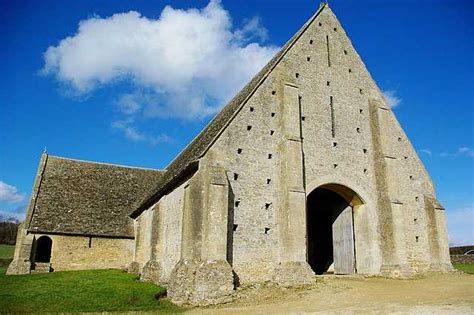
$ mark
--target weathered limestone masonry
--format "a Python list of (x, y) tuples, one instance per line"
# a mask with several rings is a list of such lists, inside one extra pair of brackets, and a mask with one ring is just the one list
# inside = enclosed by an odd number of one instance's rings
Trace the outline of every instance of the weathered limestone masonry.
[[(451, 270), (444, 210), (436, 199), (434, 188), (430, 178), (409, 141), (340, 24), (328, 6), (324, 4), (254, 79), (238, 94), (167, 168), (154, 191), (132, 215), (136, 225), (135, 263), (142, 267), (142, 278), (169, 285), (169, 294), (174, 302), (200, 305), (222, 302), (229, 298), (235, 285), (270, 281), (283, 285), (306, 284), (315, 272), (321, 273), (312, 266), (322, 266), (324, 273), (334, 261), (334, 273), (353, 273), (399, 277), (407, 277), (419, 272)], [(172, 241), (175, 255), (179, 250), (181, 255), (167, 258), (174, 251), (166, 251), (165, 246)], [(318, 196), (338, 195), (337, 201), (317, 200)], [(327, 224), (323, 228), (326, 240), (314, 238), (321, 231), (321, 224)], [(169, 216), (177, 220), (171, 224)], [(340, 219), (344, 208), (345, 218)], [(332, 204), (326, 209), (323, 204)]]
[(134, 168), (66, 159), (52, 156), (44, 153), (41, 159), (26, 217), (18, 232), (14, 258), (6, 274), (19, 274), (65, 270), (112, 268), (126, 268), (133, 259), (134, 241), (133, 222), (128, 215), (136, 207), (135, 203), (141, 200), (162, 174), (161, 171)]

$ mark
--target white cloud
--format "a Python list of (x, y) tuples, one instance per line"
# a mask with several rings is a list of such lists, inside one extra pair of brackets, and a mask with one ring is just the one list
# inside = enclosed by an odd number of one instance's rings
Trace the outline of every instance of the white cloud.
[(474, 158), (474, 149), (467, 147), (462, 147), (458, 149), (458, 153), (461, 155), (469, 157)]
[(388, 104), (391, 108), (393, 108), (399, 105), (402, 101), (402, 99), (395, 94), (398, 93), (394, 90), (387, 90), (382, 92)]
[[(45, 64), (41, 73), (53, 76), (60, 82), (66, 85), (78, 95), (88, 94), (99, 88), (121, 81), (131, 82), (132, 92), (119, 97), (117, 103), (120, 110), (127, 116), (191, 119), (201, 118), (215, 113), (224, 102), (230, 99), (276, 52), (278, 48), (273, 46), (264, 46), (254, 40), (263, 41), (268, 37), (266, 29), (262, 27), (259, 18), (253, 18), (246, 21), (240, 29), (234, 28), (229, 14), (222, 6), (219, 0), (211, 0), (205, 8), (182, 10), (166, 6), (158, 19), (152, 19), (142, 16), (137, 12), (120, 13), (106, 18), (94, 17), (81, 21), (75, 35), (63, 39), (55, 46), (50, 46), (44, 54)], [(133, 140), (141, 141), (142, 137), (132, 129), (117, 125), (115, 128), (122, 129)]]
[(17, 188), (2, 181), (0, 181), (0, 201), (10, 203), (17, 203), (22, 202), (25, 198), (25, 194), (21, 193), (19, 193)]
[(432, 151), (428, 149), (421, 149), (419, 150), (422, 154), (423, 153), (429, 156), (432, 156)]
[(146, 134), (138, 130), (133, 124), (134, 123), (133, 119), (129, 118), (130, 119), (114, 121), (111, 125), (113, 129), (123, 132), (126, 138), (134, 142), (145, 142), (154, 146), (161, 143), (172, 143), (172, 138), (165, 134), (163, 134), (156, 136)]
[(446, 211), (448, 226), (449, 240), (450, 246), (473, 245), (474, 243), (474, 204), (467, 207), (454, 210), (450, 211)]
[(460, 157), (465, 157), (474, 158), (474, 149), (467, 147), (461, 147), (455, 152), (451, 153), (447, 152), (443, 152), (438, 154), (439, 157), (449, 157), (453, 158)]
[(0, 220), (14, 221), (15, 220), (21, 221), (25, 218), (26, 212), (26, 206), (21, 206), (12, 210), (8, 210), (0, 209)]

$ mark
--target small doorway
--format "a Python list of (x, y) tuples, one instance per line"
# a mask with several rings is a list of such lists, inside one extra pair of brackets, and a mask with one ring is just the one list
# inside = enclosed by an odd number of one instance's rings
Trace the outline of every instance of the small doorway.
[[(336, 274), (354, 274), (356, 271), (355, 240), (353, 212), (353, 199), (361, 200), (352, 190), (344, 186), (332, 184), (319, 187), (310, 193), (307, 198), (307, 230), (308, 262), (313, 270), (317, 274), (322, 274), (332, 272)], [(332, 267), (333, 271), (329, 269)]]
[(49, 263), (51, 259), (51, 256), (52, 242), (51, 238), (47, 236), (41, 236), (41, 237), (37, 239), (36, 243), (35, 250), (34, 262), (39, 263)]

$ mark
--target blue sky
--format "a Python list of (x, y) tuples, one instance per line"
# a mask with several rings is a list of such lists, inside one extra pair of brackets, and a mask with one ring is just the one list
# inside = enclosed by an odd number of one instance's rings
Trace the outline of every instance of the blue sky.
[[(21, 217), (27, 204), (41, 153), (46, 146), (49, 153), (65, 157), (143, 167), (162, 168), (196, 135), (225, 101), (231, 97), (314, 12), (319, 4), (314, 0), (208, 1), (16, 1), (0, 0), (0, 72), (0, 215)], [(394, 111), (435, 182), (439, 199), (447, 209), (451, 242), (457, 244), (474, 243), (474, 60), (474, 2), (469, 0), (437, 1), (364, 1), (332, 0), (330, 4), (377, 83), (395, 104)]]

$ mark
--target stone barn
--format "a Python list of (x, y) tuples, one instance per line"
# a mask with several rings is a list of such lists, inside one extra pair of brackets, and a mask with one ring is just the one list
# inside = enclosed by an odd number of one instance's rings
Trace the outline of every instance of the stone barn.
[(133, 226), (129, 217), (130, 209), (154, 188), (155, 182), (164, 174), (159, 171), (88, 162), (61, 158), (49, 155), (45, 151), (40, 161), (31, 199), (24, 222), (19, 227), (16, 244), (14, 259), (7, 270), (7, 274), (20, 274), (34, 272), (46, 272), (50, 271), (109, 268), (126, 268), (133, 258), (134, 238)]
[[(318, 10), (259, 73), (239, 92), (205, 128), (169, 165), (163, 172), (123, 169), (122, 177), (108, 179), (106, 188), (93, 185), (77, 191), (78, 200), (67, 199), (70, 185), (60, 185), (63, 177), (83, 182), (81, 170), (56, 174), (58, 182), (46, 199), (32, 202), (17, 245), (16, 264), (23, 265), (31, 261), (29, 239), (48, 234), (53, 242), (52, 257), (58, 259), (57, 269), (129, 265), (129, 270), (141, 274), (142, 279), (166, 285), (173, 301), (181, 303), (206, 304), (226, 301), (240, 284), (271, 282), (285, 285), (307, 284), (316, 273), (380, 275), (394, 277), (406, 277), (422, 272), (451, 270), (444, 209), (437, 200), (432, 181), (394, 115), (339, 22), (327, 4), (322, 4)], [(95, 240), (107, 243), (90, 257), (101, 258), (100, 251), (108, 249), (110, 259), (106, 264), (85, 258), (83, 265), (61, 264), (70, 255), (84, 256), (91, 235), (93, 248)], [(97, 212), (86, 206), (89, 202), (98, 203)], [(75, 245), (59, 245), (62, 238)], [(109, 177), (99, 171), (94, 176)], [(108, 165), (108, 171), (120, 169)]]

